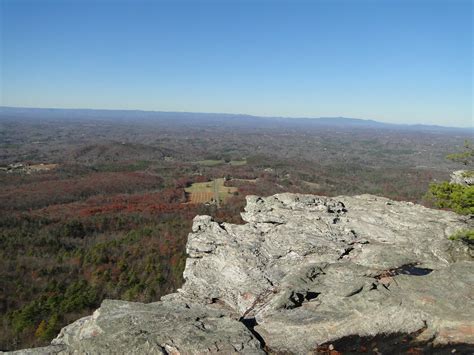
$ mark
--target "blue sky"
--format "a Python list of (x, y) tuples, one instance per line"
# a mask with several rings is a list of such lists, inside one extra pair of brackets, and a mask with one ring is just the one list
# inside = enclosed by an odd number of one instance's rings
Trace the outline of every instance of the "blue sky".
[(36, 107), (98, 108), (244, 113), (259, 115), (307, 117), (334, 116), (369, 118), (387, 122), (440, 124), (454, 126), (473, 126), (472, 67), (472, 0), (412, 0), (230, 1), (147, 1), (77, 0), (47, 1), (1, 0), (1, 105)]

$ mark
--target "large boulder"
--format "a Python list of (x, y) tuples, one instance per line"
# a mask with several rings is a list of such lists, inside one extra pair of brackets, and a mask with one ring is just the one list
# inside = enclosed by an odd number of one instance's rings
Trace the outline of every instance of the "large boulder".
[(301, 354), (334, 351), (349, 351), (398, 352), (417, 347), (435, 352), (454, 351), (461, 353), (474, 351), (474, 280), (472, 250), (461, 242), (449, 240), (449, 236), (462, 229), (472, 228), (472, 220), (447, 211), (433, 210), (417, 205), (368, 195), (332, 198), (294, 194), (280, 194), (269, 197), (249, 196), (243, 217), (245, 224), (238, 225), (214, 222), (209, 216), (196, 216), (187, 244), (188, 257), (184, 273), (185, 283), (176, 293), (163, 297), (160, 302), (145, 304), (117, 301), (105, 301), (95, 313), (64, 328), (51, 347), (21, 351), (31, 353), (168, 353), (172, 354), (225, 353), (282, 353)]

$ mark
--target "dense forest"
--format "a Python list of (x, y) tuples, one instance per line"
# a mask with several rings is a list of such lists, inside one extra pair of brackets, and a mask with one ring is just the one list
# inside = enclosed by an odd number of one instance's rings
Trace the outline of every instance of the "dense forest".
[[(239, 223), (247, 194), (268, 195), (287, 191), (331, 196), (367, 193), (427, 204), (431, 202), (424, 197), (431, 182), (446, 180), (457, 165), (444, 157), (449, 153), (459, 150), (471, 131), (365, 125), (352, 126), (280, 121), (212, 117), (208, 119), (200, 117), (96, 117), (92, 114), (67, 117), (44, 113), (34, 117), (5, 111), (0, 117), (0, 262), (0, 351), (43, 345), (55, 337), (62, 326), (90, 313), (106, 298), (147, 302), (156, 301), (181, 285), (187, 235), (196, 214), (209, 214), (218, 220)], [(235, 189), (219, 203), (193, 203), (187, 189), (195, 183), (207, 182), (225, 177), (225, 185)]]

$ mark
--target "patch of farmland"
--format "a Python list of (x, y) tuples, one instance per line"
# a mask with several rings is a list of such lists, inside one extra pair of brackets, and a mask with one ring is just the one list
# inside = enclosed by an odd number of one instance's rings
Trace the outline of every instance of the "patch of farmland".
[(239, 166), (246, 165), (248, 161), (244, 160), (233, 160), (229, 161), (221, 160), (203, 160), (195, 162), (195, 164), (206, 166), (212, 166), (225, 165), (223, 164), (234, 166)]
[(220, 202), (225, 202), (225, 200), (233, 195), (238, 190), (236, 187), (232, 187), (224, 186), (225, 179), (221, 178), (207, 182), (195, 183), (185, 189), (187, 195), (187, 199), (189, 203), (209, 203), (214, 201), (218, 198)]
[(201, 204), (208, 203), (212, 201), (214, 197), (214, 193), (212, 192), (194, 192), (189, 194), (188, 198), (188, 202), (195, 204)]
[(203, 160), (195, 162), (196, 164), (206, 166), (214, 166), (221, 165), (225, 163), (224, 160)]
[(255, 184), (258, 180), (258, 178), (252, 179), (243, 179), (237, 178), (233, 178), (231, 179), (232, 183), (246, 183), (244, 184), (250, 183)]

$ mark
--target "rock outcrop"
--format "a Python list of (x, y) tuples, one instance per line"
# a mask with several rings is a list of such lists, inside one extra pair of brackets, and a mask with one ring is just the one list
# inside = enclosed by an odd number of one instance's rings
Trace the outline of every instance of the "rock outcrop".
[(49, 347), (19, 351), (22, 353), (102, 353), (161, 354), (240, 353), (251, 354), (276, 353), (304, 354), (321, 351), (357, 351), (368, 350), (384, 353), (393, 353), (411, 347), (443, 351), (472, 352), (474, 348), (474, 265), (472, 251), (466, 244), (449, 240), (449, 236), (461, 229), (472, 228), (472, 219), (449, 212), (429, 209), (421, 206), (368, 195), (332, 198), (293, 194), (279, 194), (268, 198), (249, 196), (243, 217), (245, 224), (239, 225), (213, 222), (209, 216), (196, 216), (187, 246), (188, 257), (184, 274), (185, 284), (177, 292), (166, 296), (159, 302), (148, 304), (106, 300), (96, 312), (65, 327)]
[(474, 185), (474, 171), (470, 170), (457, 170), (452, 173), (450, 182), (456, 184), (458, 184), (466, 186), (470, 186)]

